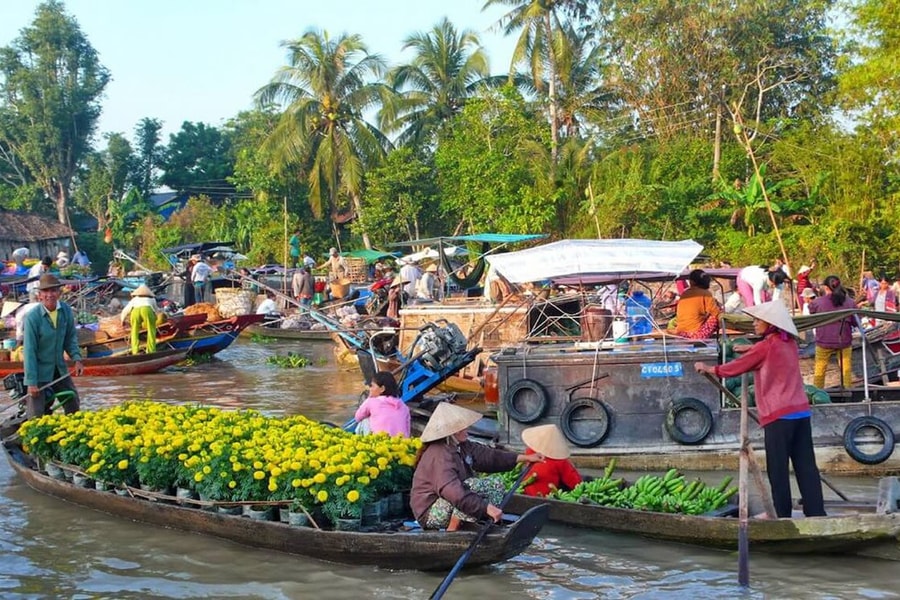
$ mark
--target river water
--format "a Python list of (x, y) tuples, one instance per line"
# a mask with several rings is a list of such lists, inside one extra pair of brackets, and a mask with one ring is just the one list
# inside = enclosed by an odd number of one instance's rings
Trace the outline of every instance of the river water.
[[(0, 466), (0, 598), (147, 599), (198, 598), (297, 599), (427, 598), (444, 575), (412, 571), (392, 572), (369, 567), (341, 565), (245, 547), (212, 538), (125, 521), (38, 494), (25, 486), (4, 461)], [(638, 598), (899, 598), (897, 563), (861, 558), (769, 556), (751, 551), (751, 589), (737, 586), (737, 554), (550, 525), (526, 553), (506, 563), (458, 575), (446, 597), (451, 598), (533, 598), (563, 600)], [(106, 406), (127, 399), (152, 399), (169, 402), (203, 402), (227, 408), (251, 407), (272, 414), (301, 414), (340, 423), (350, 415), (363, 388), (359, 373), (337, 370), (328, 344), (302, 347), (289, 342), (257, 343), (242, 339), (213, 362), (155, 375), (103, 380), (86, 378), (78, 380), (84, 408)], [(312, 357), (312, 365), (304, 369), (281, 369), (265, 364), (267, 356), (297, 351)], [(871, 482), (833, 478), (851, 496), (871, 493)]]

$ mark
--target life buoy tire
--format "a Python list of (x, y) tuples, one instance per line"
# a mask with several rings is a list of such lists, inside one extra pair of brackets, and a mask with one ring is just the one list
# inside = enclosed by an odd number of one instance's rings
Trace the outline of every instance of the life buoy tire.
[[(523, 424), (528, 424), (538, 421), (546, 414), (549, 404), (547, 392), (541, 384), (529, 379), (523, 379), (514, 383), (508, 388), (504, 397), (504, 406), (509, 416), (516, 421)], [(518, 404), (520, 400), (528, 400), (531, 410), (520, 410)]]
[[(895, 436), (891, 426), (878, 417), (870, 416), (861, 416), (855, 418), (846, 426), (843, 437), (843, 441), (846, 453), (859, 463), (870, 465), (880, 464), (889, 458), (894, 450), (895, 442)], [(883, 444), (880, 450), (874, 453), (863, 452), (857, 443), (857, 435), (863, 428), (873, 428), (883, 437)]]
[[(699, 444), (708, 436), (712, 428), (713, 420), (711, 411), (705, 403), (695, 398), (682, 398), (672, 402), (665, 421), (665, 428), (671, 438), (680, 444), (689, 445)], [(700, 419), (695, 431), (685, 431), (679, 424), (679, 416), (688, 412), (695, 413), (695, 418)]]
[[(564, 409), (559, 418), (560, 427), (565, 437), (574, 444), (580, 447), (593, 447), (599, 445), (607, 436), (611, 427), (611, 420), (609, 411), (603, 402), (590, 398), (573, 399)], [(578, 415), (584, 411), (592, 411), (595, 415), (585, 418)], [(585, 432), (580, 423), (591, 420), (592, 424)]]

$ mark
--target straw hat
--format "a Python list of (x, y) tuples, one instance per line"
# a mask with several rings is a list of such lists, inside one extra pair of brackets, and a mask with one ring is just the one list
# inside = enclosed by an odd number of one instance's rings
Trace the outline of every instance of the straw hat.
[(430, 442), (444, 438), (466, 429), (482, 418), (480, 413), (446, 402), (440, 402), (435, 409), (421, 435), (421, 441), (425, 443)]
[(391, 288), (395, 287), (408, 284), (409, 282), (402, 279), (402, 276), (398, 275), (396, 276), (395, 276), (390, 286)]
[(524, 443), (530, 448), (548, 458), (560, 460), (567, 459), (570, 455), (570, 450), (562, 433), (556, 424), (549, 424), (528, 428), (523, 430), (521, 436)]
[(146, 284), (142, 284), (131, 293), (131, 297), (147, 297), (152, 298), (155, 296), (150, 289)]
[(802, 265), (799, 270), (797, 274), (802, 274), (811, 271), (811, 267), (807, 265)]
[(13, 315), (20, 307), (24, 305), (23, 303), (12, 301), (4, 301), (0, 310), (0, 318), (4, 318), (8, 316)]
[(427, 272), (437, 272), (438, 268), (436, 264), (432, 263), (433, 264), (428, 265), (425, 270)]
[(816, 297), (816, 293), (814, 289), (810, 288), (805, 288), (801, 294), (802, 297), (807, 298), (812, 298)]
[(62, 285), (58, 278), (54, 275), (47, 273), (42, 275), (39, 280), (39, 284), (37, 287), (38, 290), (44, 290), (55, 289), (61, 287)]
[(779, 300), (767, 302), (743, 309), (749, 315), (772, 325), (794, 336), (799, 336), (798, 331), (784, 303)]

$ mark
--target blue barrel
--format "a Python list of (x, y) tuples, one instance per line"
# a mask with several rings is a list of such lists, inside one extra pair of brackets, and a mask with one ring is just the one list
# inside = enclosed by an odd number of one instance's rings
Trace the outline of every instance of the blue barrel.
[(642, 292), (638, 290), (633, 292), (626, 300), (626, 312), (629, 328), (629, 336), (646, 335), (651, 333), (653, 329), (653, 324), (650, 313), (651, 299)]

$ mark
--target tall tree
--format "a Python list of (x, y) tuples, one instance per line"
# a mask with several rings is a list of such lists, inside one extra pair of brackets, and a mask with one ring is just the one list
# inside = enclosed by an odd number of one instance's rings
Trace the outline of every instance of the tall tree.
[(107, 134), (107, 148), (101, 152), (92, 152), (86, 157), (85, 166), (78, 178), (73, 195), (75, 203), (80, 209), (97, 219), (99, 232), (104, 230), (119, 208), (125, 197), (129, 182), (133, 179), (136, 161), (130, 143), (121, 133)]
[(519, 32), (519, 36), (512, 56), (511, 73), (515, 70), (516, 65), (524, 63), (528, 65), (534, 87), (540, 93), (546, 84), (551, 134), (551, 154), (554, 165), (557, 161), (559, 141), (558, 60), (554, 43), (555, 32), (563, 28), (559, 11), (570, 5), (581, 4), (570, 0), (486, 0), (483, 9), (497, 5), (511, 6), (510, 11), (499, 20), (498, 25), (506, 36)]
[(403, 130), (398, 139), (400, 145), (420, 146), (431, 143), (441, 126), (461, 110), (466, 100), (489, 75), (488, 60), (477, 35), (469, 30), (458, 31), (445, 17), (429, 31), (414, 33), (405, 39), (403, 49), (412, 49), (415, 53), (411, 63), (396, 67), (388, 73), (387, 83), (400, 93), (395, 102), (387, 102), (379, 114), (382, 128), (388, 131)]
[(136, 180), (135, 185), (145, 197), (149, 197), (157, 182), (157, 172), (166, 149), (160, 146), (162, 122), (157, 119), (145, 117), (135, 126), (134, 137), (137, 148)]
[(39, 5), (33, 25), (23, 29), (19, 38), (10, 46), (0, 49), (0, 114), (0, 141), (31, 173), (46, 195), (54, 201), (58, 220), (64, 224), (68, 222), (67, 211), (72, 181), (80, 162), (90, 150), (90, 140), (101, 112), (100, 97), (109, 80), (109, 73), (100, 63), (96, 52), (80, 29), (76, 20), (65, 13), (63, 3), (51, 0)]
[[(301, 166), (309, 183), (309, 199), (315, 215), (321, 219), (326, 207), (334, 214), (340, 207), (341, 196), (349, 197), (357, 216), (361, 216), (360, 201), (366, 169), (379, 163), (390, 145), (389, 141), (379, 129), (365, 120), (364, 111), (378, 106), (389, 93), (388, 87), (376, 80), (385, 72), (385, 63), (379, 55), (369, 53), (360, 36), (345, 34), (333, 39), (325, 32), (311, 30), (298, 39), (284, 43), (289, 52), (289, 64), (280, 69), (270, 83), (259, 90), (256, 96), (260, 105), (280, 104), (285, 107), (276, 127), (263, 146), (265, 150), (271, 151), (277, 168), (286, 170), (291, 165)], [(371, 247), (366, 234), (362, 237), (366, 246)]]
[(226, 180), (233, 174), (234, 160), (229, 136), (218, 128), (202, 123), (196, 123), (185, 121), (178, 132), (170, 136), (169, 143), (160, 160), (159, 166), (164, 171), (160, 179), (161, 183), (175, 190), (186, 191), (193, 195), (205, 195), (214, 200), (220, 200), (225, 197), (234, 195), (234, 187)]

